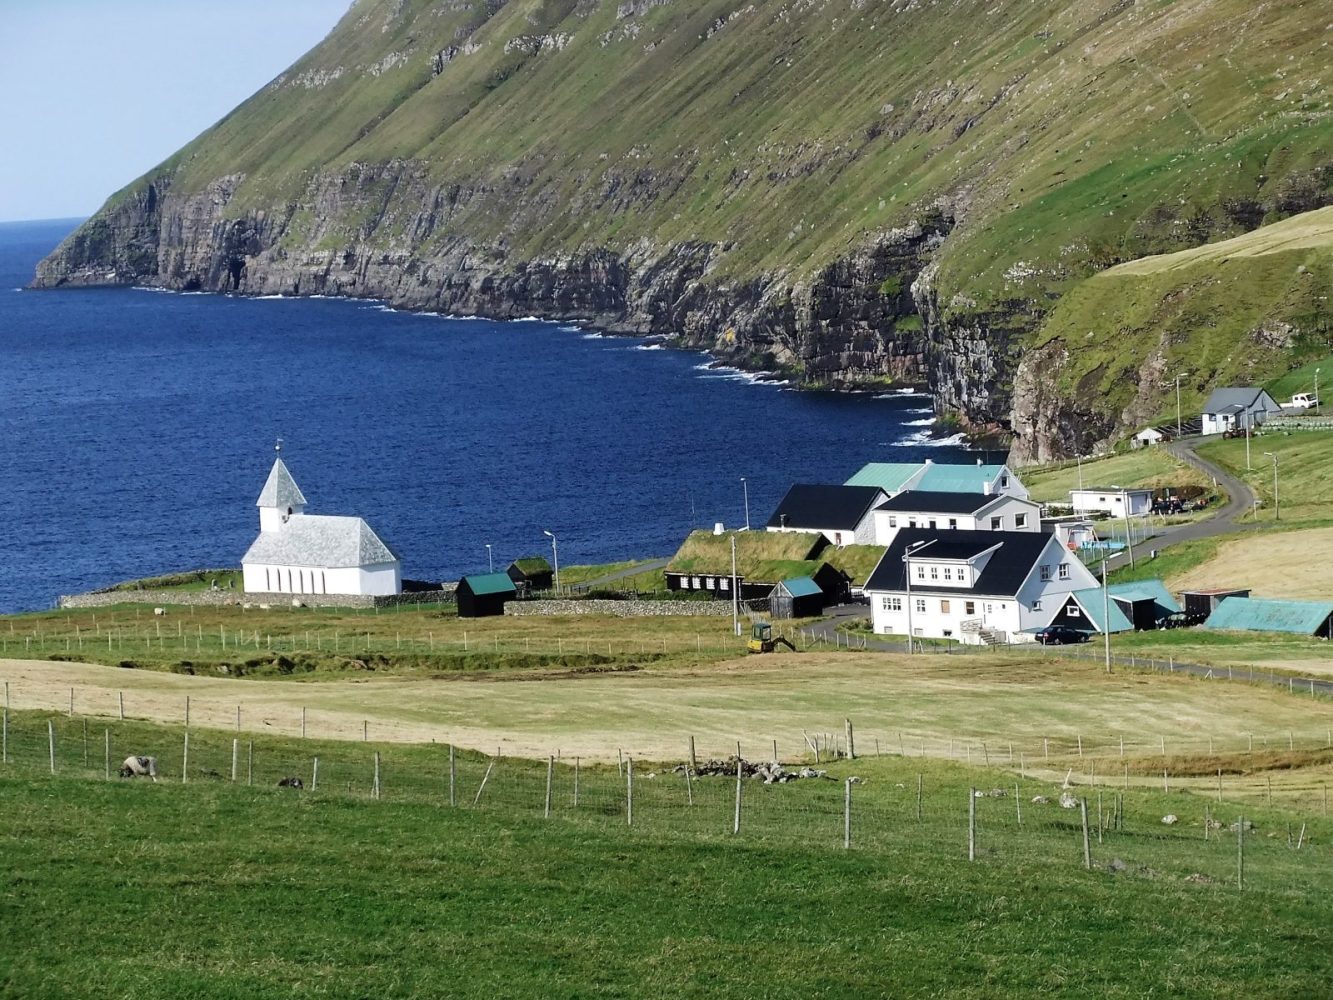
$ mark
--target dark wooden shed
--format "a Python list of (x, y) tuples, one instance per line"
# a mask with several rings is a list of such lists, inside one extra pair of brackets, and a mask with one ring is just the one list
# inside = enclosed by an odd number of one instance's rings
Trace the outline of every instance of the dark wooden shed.
[(542, 556), (526, 556), (512, 561), (506, 572), (521, 593), (551, 590), (553, 585), (553, 573), (551, 564)]
[(769, 595), (770, 614), (776, 618), (795, 618), (816, 617), (822, 614), (825, 606), (825, 593), (817, 583), (809, 577), (798, 577), (781, 581), (772, 590)]
[(477, 617), (503, 615), (505, 603), (517, 598), (517, 590), (513, 580), (505, 573), (490, 573), (465, 576), (459, 583), (456, 594), (459, 617)]

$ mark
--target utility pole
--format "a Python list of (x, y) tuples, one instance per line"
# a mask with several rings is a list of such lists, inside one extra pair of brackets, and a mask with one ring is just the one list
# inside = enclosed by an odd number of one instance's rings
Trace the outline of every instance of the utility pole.
[(1109, 606), (1109, 586), (1107, 565), (1104, 548), (1101, 566), (1104, 600), (1104, 619), (1103, 624), (1105, 655), (1105, 669), (1108, 674), (1112, 672), (1110, 633)]
[(751, 530), (750, 517), (750, 513), (748, 501), (748, 483), (746, 477), (739, 477), (743, 487), (744, 499), (745, 521), (745, 530)]
[(733, 532), (730, 540), (732, 569), (731, 585), (733, 601), (733, 633), (739, 637), (741, 633), (739, 621), (739, 601), (737, 567), (736, 538)]
[(1276, 453), (1264, 452), (1264, 455), (1270, 458), (1272, 462), (1275, 520), (1280, 520), (1280, 507), (1278, 485), (1278, 457)]
[(912, 621), (911, 571), (910, 562), (910, 557), (926, 547), (934, 543), (935, 539), (931, 539), (906, 546), (903, 557), (904, 571), (906, 583), (908, 653), (915, 653)]
[(1180, 379), (1189, 375), (1189, 373), (1180, 373), (1175, 376), (1175, 381), (1177, 408), (1177, 439), (1181, 436), (1182, 429), (1181, 408)]

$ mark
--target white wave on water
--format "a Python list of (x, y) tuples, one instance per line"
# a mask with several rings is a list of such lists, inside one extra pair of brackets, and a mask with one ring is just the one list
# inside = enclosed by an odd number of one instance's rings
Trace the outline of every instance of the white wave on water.
[(161, 294), (177, 294), (173, 289), (145, 286), (132, 286), (133, 291)]
[(913, 398), (930, 398), (928, 393), (909, 388), (903, 388), (895, 391), (877, 394), (872, 398), (879, 400), (883, 400)]
[(443, 318), (456, 321), (475, 321), (481, 319), (480, 316), (473, 314), (462, 315), (454, 314), (444, 314)]
[(572, 333), (577, 332), (581, 332), (582, 328), (578, 326), (568, 325), (558, 327), (558, 331)]
[(659, 343), (649, 343), (647, 344), (642, 344), (634, 345), (632, 349), (642, 351), (658, 351), (666, 349)]
[(907, 447), (960, 447), (966, 443), (966, 436), (960, 433), (944, 437), (933, 436), (929, 430), (924, 430), (909, 435), (894, 442), (894, 446)]
[(932, 425), (936, 422), (933, 417), (907, 421), (904, 422), (903, 426), (910, 427), (927, 427)]
[(605, 334), (595, 332), (583, 333), (581, 339), (588, 340), (607, 339)]
[(518, 323), (524, 323), (543, 322), (538, 316), (527, 316), (513, 319), (509, 322)]
[(906, 414), (933, 414), (934, 412), (933, 407), (921, 407), (917, 408), (911, 408), (901, 411)]
[(261, 295), (254, 298), (261, 301), (284, 300), (290, 297), (280, 293), (278, 294)]

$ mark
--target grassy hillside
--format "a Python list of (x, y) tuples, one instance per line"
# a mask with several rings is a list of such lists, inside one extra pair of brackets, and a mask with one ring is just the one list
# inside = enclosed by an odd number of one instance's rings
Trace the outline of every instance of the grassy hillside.
[[(1000, 300), (1079, 277), (1098, 265), (1191, 245), (1317, 203), (1329, 181), (1317, 170), (1329, 162), (1328, 69), (1322, 54), (1324, 20), (1307, 4), (1289, 0), (1256, 10), (1243, 1), (999, 5), (961, 0), (921, 7), (833, 0), (792, 7), (709, 0), (604, 4), (521, 0), (496, 9), (475, 1), (441, 7), (427, 0), (368, 0), (353, 7), (326, 41), (163, 167), (182, 189), (201, 190), (223, 176), (241, 177), (231, 215), (299, 199), (313, 175), (381, 163), (412, 162), (447, 195), (447, 219), (429, 239), (462, 233), (520, 256), (578, 246), (703, 240), (728, 245), (722, 271), (807, 267), (840, 255), (864, 233), (904, 224), (937, 196), (951, 197), (970, 222), (943, 256), (945, 285)], [(314, 206), (297, 205), (297, 229), (307, 238), (345, 242), (357, 232), (356, 219), (320, 219)], [(381, 237), (412, 236), (417, 206), (402, 206)]]
[[(448, 763), (442, 747), (379, 748), (260, 739), (253, 744), (254, 787), (229, 783), (230, 739), (197, 732), (188, 785), (166, 749), (180, 745), (181, 731), (133, 725), (113, 727), (115, 749), (158, 750), (168, 782), (100, 781), (100, 759), (85, 768), (69, 753), (77, 727), (59, 719), (60, 774), (45, 775), (45, 719), (24, 715), (14, 720), (19, 754), (0, 773), (6, 807), (0, 833), (6, 864), (7, 931), (25, 944), (0, 961), (5, 990), (16, 995), (129, 997), (668, 996), (788, 997), (893, 995), (974, 997), (1017, 996), (1136, 997), (1165, 981), (1177, 997), (1313, 996), (1328, 980), (1329, 821), (1311, 809), (1136, 788), (1123, 793), (1124, 823), (1111, 823), (1113, 788), (1076, 787), (1091, 802), (1091, 871), (1083, 870), (1077, 813), (1030, 799), (1059, 794), (1050, 780), (1019, 780), (1006, 771), (885, 758), (831, 766), (836, 779), (854, 772), (852, 850), (842, 847), (842, 780), (744, 787), (741, 833), (733, 836), (734, 782), (700, 777), (688, 791), (682, 777), (636, 768), (634, 825), (626, 823), (626, 782), (613, 767), (582, 768), (577, 803), (568, 762), (554, 768), (550, 818), (544, 818), (545, 765), (502, 760), (478, 796), (486, 762), (470, 753), (457, 760), (457, 807), (448, 806)], [(1258, 825), (1246, 838), (1246, 888), (1235, 889), (1237, 837), (1224, 828), (1199, 836), (1209, 809), (1229, 824), (1242, 813)], [(1012, 795), (977, 799), (977, 862), (965, 860), (969, 787), (1020, 790), (1021, 818)], [(316, 753), (322, 764), (318, 791), (273, 788), (279, 775), (306, 774)], [(382, 750), (382, 799), (370, 797), (371, 749)], [(1236, 934), (1238, 926), (1263, 926), (1265, 934)]]

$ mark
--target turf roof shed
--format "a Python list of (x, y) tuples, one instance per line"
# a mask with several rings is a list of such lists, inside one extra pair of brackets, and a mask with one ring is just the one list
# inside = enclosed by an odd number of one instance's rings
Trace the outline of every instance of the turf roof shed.
[(736, 540), (736, 574), (742, 599), (766, 597), (777, 582), (795, 576), (816, 576), (822, 565), (815, 557), (828, 544), (823, 535), (812, 532), (793, 532), (741, 531), (718, 534), (701, 530), (691, 532), (664, 571), (668, 589), (674, 591), (707, 592), (716, 597), (731, 598), (731, 540)]
[(542, 556), (526, 556), (513, 561), (507, 569), (507, 574), (516, 586), (531, 591), (550, 590), (553, 584), (553, 573), (551, 564)]
[(459, 583), (456, 593), (459, 617), (477, 617), (503, 615), (505, 603), (518, 597), (514, 581), (505, 573), (489, 573), (465, 576)]

